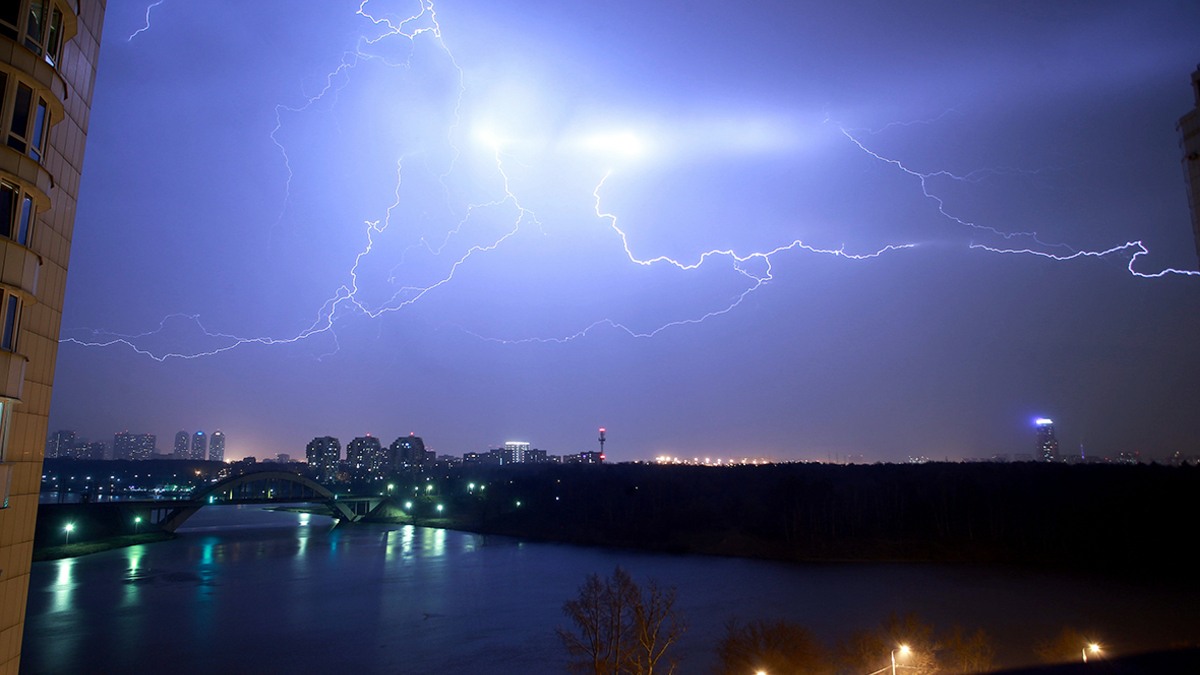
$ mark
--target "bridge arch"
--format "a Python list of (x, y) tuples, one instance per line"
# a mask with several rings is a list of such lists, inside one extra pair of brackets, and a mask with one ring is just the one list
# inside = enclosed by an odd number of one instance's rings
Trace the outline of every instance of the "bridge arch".
[(274, 484), (281, 490), (286, 487), (288, 494), (267, 498), (262, 501), (302, 501), (323, 502), (329, 506), (337, 520), (355, 521), (361, 518), (343, 503), (338, 501), (335, 495), (322, 485), (306, 477), (286, 471), (265, 470), (246, 473), (225, 479), (194, 492), (190, 500), (176, 508), (158, 524), (163, 530), (173, 532), (204, 506), (213, 503), (212, 499), (218, 495), (236, 495), (257, 483)]

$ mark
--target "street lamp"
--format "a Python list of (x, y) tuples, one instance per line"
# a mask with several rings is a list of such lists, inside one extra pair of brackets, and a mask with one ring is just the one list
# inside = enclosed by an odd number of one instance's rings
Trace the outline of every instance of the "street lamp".
[(65, 544), (69, 544), (69, 537), (71, 532), (73, 531), (74, 527), (73, 523), (67, 523), (64, 528), (65, 536)]
[(140, 522), (142, 522), (142, 516), (138, 516), (134, 518), (135, 524), (135, 533), (136, 535), (139, 531), (140, 527)]
[(442, 504), (438, 504), (437, 506), (437, 510), (439, 514), (443, 511), (443, 506)]
[(895, 675), (896, 671), (896, 661), (895, 657), (896, 651), (900, 652), (902, 656), (907, 654), (911, 651), (907, 645), (902, 645), (897, 649), (893, 649), (891, 652), (891, 659), (892, 675)]
[(1096, 643), (1089, 643), (1087, 647), (1081, 650), (1083, 659), (1083, 662), (1087, 663), (1087, 656), (1089, 651), (1094, 654), (1099, 654), (1100, 650), (1100, 646)]

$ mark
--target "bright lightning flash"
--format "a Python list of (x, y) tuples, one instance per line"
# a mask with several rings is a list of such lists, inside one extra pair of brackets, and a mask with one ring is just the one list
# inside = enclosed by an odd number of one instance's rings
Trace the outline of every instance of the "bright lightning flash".
[[(382, 301), (368, 302), (360, 285), (361, 266), (375, 255), (380, 238), (393, 226), (392, 216), (403, 205), (404, 157), (396, 159), (395, 199), (379, 221), (364, 223), (364, 244), (347, 273), (349, 278), (317, 310), (315, 319), (306, 328), (287, 338), (245, 337), (210, 331), (193, 315), (175, 314), (165, 318), (153, 332), (127, 335), (92, 329), (92, 341), (68, 337), (62, 341), (87, 346), (123, 345), (159, 361), (171, 358), (191, 359), (223, 353), (248, 344), (271, 345), (294, 343), (328, 332), (334, 337), (339, 320), (357, 313), (373, 319), (410, 306), (452, 282), (457, 272), (476, 258), (495, 253), (527, 225), (542, 225), (533, 210), (523, 202), (506, 166), (513, 163), (524, 166), (513, 153), (539, 144), (498, 129), (496, 124), (482, 124), (471, 129), (468, 136), (487, 151), (495, 182), (490, 200), (468, 204), (458, 222), (435, 244), (425, 237), (403, 249), (388, 278), (394, 289)], [(775, 256), (799, 252), (863, 261), (915, 246), (911, 243), (891, 244), (873, 251), (851, 253), (842, 248), (815, 247), (796, 238), (763, 251), (738, 252), (731, 248), (715, 248), (683, 261), (665, 255), (647, 256), (635, 252), (617, 216), (601, 207), (601, 192), (612, 173), (611, 168), (600, 177), (591, 193), (596, 218), (609, 224), (629, 262), (639, 267), (666, 266), (686, 273), (721, 260), (744, 279), (742, 290), (720, 306), (691, 317), (667, 322), (649, 329), (636, 329), (609, 318), (599, 319), (569, 335), (505, 340), (466, 331), (484, 340), (503, 342), (566, 342), (586, 335), (603, 325), (637, 337), (651, 337), (672, 327), (695, 324), (734, 310), (750, 295), (771, 281)], [(351, 74), (362, 62), (377, 61), (388, 67), (410, 69), (409, 59), (380, 56), (385, 41), (403, 41), (410, 57), (421, 41), (428, 41), (446, 57), (456, 75), (456, 96), (451, 117), (443, 128), (452, 156), (440, 178), (449, 196), (448, 180), (469, 158), (452, 142), (462, 120), (466, 75), (447, 46), (431, 0), (420, 0), (420, 11), (403, 19), (374, 15), (366, 9), (372, 0), (364, 0), (357, 11), (379, 34), (360, 38), (356, 51), (346, 53), (338, 66), (324, 78), (324, 86), (300, 106), (276, 106), (276, 126), (269, 137), (279, 149), (287, 174), (282, 215), (289, 207), (293, 173), (291, 156), (278, 135), (284, 125), (284, 114), (301, 114), (325, 100), (335, 105), (337, 92), (349, 83)], [(977, 175), (960, 176), (944, 171), (921, 173), (896, 160), (872, 151), (849, 130), (839, 127), (841, 134), (860, 151), (916, 180), (921, 193), (948, 222), (1007, 240), (1023, 238), (1033, 243), (1027, 247), (999, 248), (973, 242), (969, 247), (994, 253), (1033, 255), (1059, 261), (1132, 253), (1127, 268), (1136, 277), (1151, 278), (1173, 274), (1193, 276), (1197, 271), (1167, 269), (1149, 274), (1135, 269), (1137, 259), (1150, 253), (1139, 240), (1101, 251), (1074, 251), (1065, 245), (1041, 242), (1034, 231), (1010, 232), (959, 218), (948, 211), (944, 200), (929, 188), (929, 180), (936, 177), (960, 181), (977, 180)], [(556, 146), (614, 163), (638, 162), (667, 152), (660, 133), (651, 143), (647, 135), (628, 128), (586, 133)], [(431, 279), (420, 283), (400, 282), (408, 254), (418, 249), (435, 258), (452, 242), (464, 237), (483, 212), (510, 212), (506, 225), (488, 239), (468, 244)], [(190, 352), (158, 352), (141, 346), (141, 341), (162, 332), (169, 320), (192, 322), (205, 337), (222, 343), (218, 347)], [(785, 144), (784, 134), (767, 125), (731, 124), (742, 135), (725, 139), (730, 146), (759, 147)], [(149, 28), (150, 10), (165, 1), (159, 0), (146, 9), (146, 26), (130, 36), (129, 40)], [(1069, 250), (1067, 254), (1046, 252), (1047, 248)]]

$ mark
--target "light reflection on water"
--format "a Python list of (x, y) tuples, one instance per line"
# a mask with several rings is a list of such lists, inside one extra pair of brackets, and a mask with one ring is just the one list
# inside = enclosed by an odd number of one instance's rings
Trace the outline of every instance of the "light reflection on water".
[(334, 527), (328, 518), (242, 507), (210, 507), (200, 511), (176, 540), (33, 565), (21, 673), (98, 672), (163, 672), (167, 664), (178, 675), (218, 672), (475, 673), (562, 673), (564, 656), (552, 629), (564, 623), (560, 608), (589, 573), (609, 574), (619, 564), (641, 579), (649, 575), (676, 586), (691, 628), (679, 647), (687, 656), (683, 673), (706, 673), (712, 661), (711, 647), (729, 617), (798, 620), (830, 641), (853, 629), (868, 627), (890, 611), (915, 611), (947, 628), (953, 622), (985, 628), (997, 638), (1008, 661), (1029, 661), (1032, 641), (1067, 624), (1101, 627), (1112, 642), (1133, 646), (1164, 646), (1200, 633), (1196, 591), (1187, 587), (1015, 570), (927, 565), (789, 565), (723, 558), (677, 556), (538, 543), (410, 526), (373, 525)]
[(56, 568), (55, 581), (52, 588), (53, 600), (50, 612), (65, 612), (71, 610), (71, 597), (75, 589), (75, 585), (72, 578), (73, 567), (78, 563), (76, 558), (67, 558), (53, 562)]

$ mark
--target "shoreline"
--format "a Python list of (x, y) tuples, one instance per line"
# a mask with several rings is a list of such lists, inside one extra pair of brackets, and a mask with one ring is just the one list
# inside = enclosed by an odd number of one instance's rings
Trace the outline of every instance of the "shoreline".
[(109, 550), (175, 539), (177, 535), (168, 532), (157, 531), (138, 534), (124, 535), (97, 540), (93, 540), (76, 543), (35, 548), (32, 553), (32, 562), (36, 563), (83, 556)]

